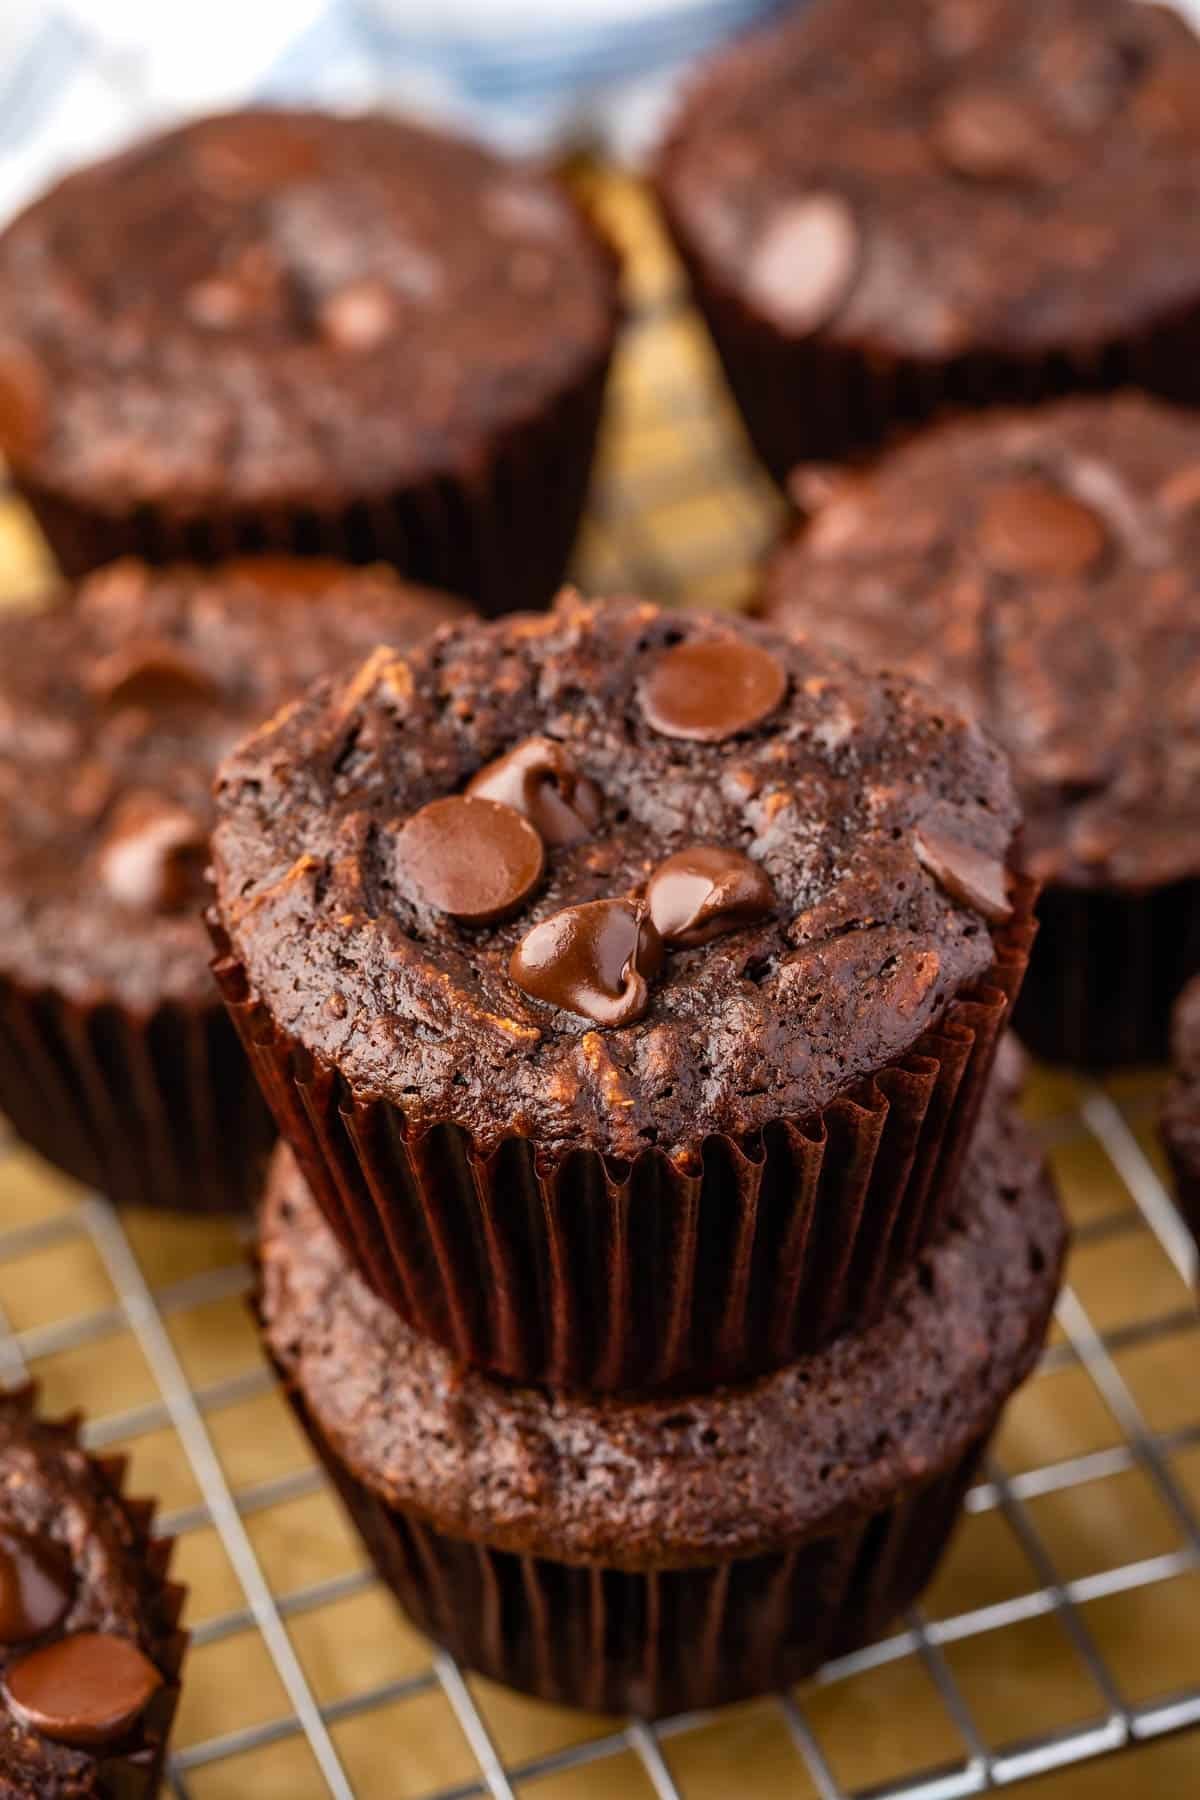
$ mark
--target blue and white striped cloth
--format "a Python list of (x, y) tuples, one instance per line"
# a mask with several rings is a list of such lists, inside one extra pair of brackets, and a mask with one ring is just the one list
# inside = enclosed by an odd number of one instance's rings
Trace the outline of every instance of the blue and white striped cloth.
[(520, 153), (578, 141), (634, 157), (653, 134), (677, 78), (695, 57), (784, 5), (787, 0), (167, 0), (0, 0), (0, 217), (7, 215), (61, 169), (176, 117), (251, 101), (310, 102), (348, 110), (378, 103), (441, 118)]

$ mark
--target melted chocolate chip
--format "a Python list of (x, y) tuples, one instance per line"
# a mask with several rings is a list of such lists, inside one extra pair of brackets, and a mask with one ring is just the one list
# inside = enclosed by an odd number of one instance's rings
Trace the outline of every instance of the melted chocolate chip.
[(70, 1559), (63, 1547), (49, 1539), (36, 1538), (15, 1530), (1, 1530), (0, 1535), (0, 1645), (20, 1644), (54, 1628), (67, 1613), (74, 1595), (74, 1578)]
[(716, 743), (756, 725), (781, 703), (787, 688), (787, 672), (774, 655), (759, 645), (731, 637), (697, 637), (685, 641), (661, 654), (639, 687), (642, 712), (653, 729), (667, 736)]
[(467, 794), (498, 801), (513, 807), (533, 824), (547, 844), (558, 846), (572, 843), (588, 835), (599, 822), (603, 796), (594, 782), (580, 773), (568, 750), (553, 739), (537, 736), (523, 740), (507, 754), (482, 768), (468, 784)]
[(136, 1645), (121, 1637), (103, 1632), (87, 1632), (65, 1638), (29, 1654), (8, 1669), (4, 1681), (12, 1708), (22, 1722), (50, 1738), (75, 1747), (103, 1746), (120, 1738), (133, 1726), (162, 1684), (162, 1676)]
[(845, 298), (857, 274), (860, 252), (859, 230), (851, 207), (837, 194), (816, 193), (786, 205), (771, 216), (750, 255), (746, 278), (752, 295), (771, 319), (785, 330), (800, 336), (816, 330), (833, 316)]
[(645, 905), (624, 899), (605, 899), (568, 907), (531, 928), (511, 956), (510, 976), (529, 996), (611, 1028), (632, 1023), (645, 1013), (649, 1000), (648, 982), (661, 968), (663, 943)]
[(914, 836), (914, 849), (918, 859), (943, 889), (952, 898), (976, 911), (992, 923), (1003, 923), (1013, 915), (1009, 899), (1007, 871), (1003, 863), (968, 844), (922, 827)]
[(1107, 545), (1107, 535), (1099, 516), (1074, 496), (1038, 476), (1010, 481), (994, 489), (986, 500), (978, 529), (978, 541), (985, 560), (998, 571), (1015, 575), (1070, 579), (1083, 575), (1102, 557)]
[(170, 642), (148, 639), (128, 643), (96, 661), (85, 677), (90, 691), (110, 706), (146, 707), (165, 711), (185, 705), (210, 704), (218, 698), (219, 691), (211, 676)]
[(761, 867), (738, 851), (712, 846), (695, 846), (674, 854), (656, 868), (647, 886), (646, 899), (654, 925), (665, 942), (692, 947), (765, 917), (774, 907), (774, 893), (769, 879)]
[(198, 898), (207, 852), (207, 831), (189, 811), (152, 793), (132, 793), (120, 804), (99, 858), (100, 876), (112, 900), (135, 910), (165, 912), (179, 910)]
[(459, 795), (433, 801), (407, 820), (396, 839), (395, 866), (399, 885), (407, 897), (471, 924), (493, 923), (516, 910), (538, 884), (545, 863), (541, 836), (514, 807), (471, 795)]

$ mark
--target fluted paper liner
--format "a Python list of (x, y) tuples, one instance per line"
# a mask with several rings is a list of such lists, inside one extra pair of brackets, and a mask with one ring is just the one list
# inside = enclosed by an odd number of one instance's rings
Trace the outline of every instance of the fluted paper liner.
[(1013, 1021), (1021, 1038), (1034, 1053), (1046, 1059), (1096, 1069), (1164, 1061), (1167, 1055), (1171, 1006), (1187, 980), (1200, 970), (1200, 881), (1187, 880), (1139, 893), (1052, 887), (1044, 889), (1038, 906), (1039, 940)]
[(18, 1135), (56, 1166), (117, 1202), (205, 1212), (248, 1209), (256, 1199), (275, 1132), (236, 1035), (215, 996), (212, 1004), (194, 1008), (163, 1004), (144, 1019), (112, 1004), (80, 1005), (51, 990), (26, 990), (10, 979), (0, 979), (0, 1104)]
[[(1149, 388), (1188, 406), (1200, 402), (1196, 371), (1200, 341), (1200, 299), (1151, 324), (1102, 342), (1063, 346), (1052, 352), (1004, 351), (983, 345), (942, 359), (900, 355), (876, 344), (846, 342), (818, 331), (806, 336), (788, 335), (771, 324), (693, 248), (686, 221), (677, 214), (660, 179), (657, 198), (749, 436), (760, 458), (781, 486), (797, 463), (849, 458), (875, 449), (894, 433), (908, 431), (941, 414), (998, 405), (1023, 406), (1079, 392), (1112, 392), (1125, 387)], [(661, 156), (664, 169), (671, 155), (669, 142)]]
[[(184, 1585), (166, 1579), (176, 1540), (150, 1534), (158, 1502), (147, 1498), (128, 1498), (123, 1494), (128, 1458), (117, 1455), (91, 1457), (120, 1499), (137, 1535), (138, 1547), (154, 1580), (159, 1584), (158, 1623), (162, 1642), (153, 1659), (164, 1681), (126, 1739), (127, 1747), (107, 1755), (97, 1748), (98, 1794), (118, 1800), (152, 1800), (160, 1791), (171, 1730), (179, 1702), (181, 1669), (190, 1638), (179, 1622), (188, 1592)], [(76, 1415), (48, 1421), (38, 1415), (38, 1384), (30, 1382), (13, 1389), (0, 1390), (0, 1405), (13, 1409), (78, 1448), (80, 1418)], [(128, 1736), (139, 1739), (136, 1747), (128, 1748)]]
[(1031, 884), (1021, 884), (1014, 923), (997, 935), (997, 963), (986, 981), (954, 1002), (910, 1052), (805, 1122), (781, 1120), (741, 1142), (712, 1135), (675, 1159), (652, 1147), (628, 1162), (580, 1149), (551, 1155), (527, 1137), (509, 1137), (487, 1155), (454, 1123), (415, 1131), (392, 1102), (352, 1094), (343, 1079), (276, 1026), (219, 932), (215, 974), (282, 1135), (290, 1144), (327, 1220), (368, 1284), (415, 1329), (442, 1344), (460, 1360), (517, 1382), (596, 1392), (698, 1387), (760, 1373), (878, 1317), (893, 1279), (942, 1228), (1000, 1033), (1021, 980), (1033, 935)]
[(799, 1547), (705, 1566), (638, 1572), (561, 1563), (450, 1536), (391, 1507), (344, 1466), (311, 1419), (298, 1393), (278, 1371), (294, 1410), (345, 1505), (380, 1575), (415, 1625), (470, 1669), (556, 1704), (658, 1717), (748, 1698), (795, 1682), (827, 1660), (870, 1643), (921, 1594), (942, 1555), (991, 1428), (945, 1471), (897, 1496), (894, 1505)]
[(391, 562), (409, 579), (470, 598), (486, 615), (546, 605), (561, 583), (580, 520), (594, 453), (612, 344), (608, 344), (571, 388), (541, 412), (507, 432), (471, 464), (391, 493), (330, 506), (287, 506), (196, 514), (173, 510), (167, 502), (125, 513), (106, 512), (50, 490), (17, 466), (11, 472), (13, 484), (29, 505), (63, 572), (73, 579), (120, 556), (131, 555), (152, 563), (219, 561), (228, 557), (262, 552), (326, 556), (354, 563)]

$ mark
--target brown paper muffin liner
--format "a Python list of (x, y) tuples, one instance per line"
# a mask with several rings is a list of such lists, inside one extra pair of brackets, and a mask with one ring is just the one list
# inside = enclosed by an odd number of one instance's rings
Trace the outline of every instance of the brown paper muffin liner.
[(952, 1203), (955, 1181), (998, 1040), (1022, 978), (1032, 938), (1032, 885), (1022, 884), (1013, 923), (997, 936), (997, 963), (986, 981), (958, 999), (908, 1053), (805, 1122), (782, 1120), (743, 1142), (712, 1135), (681, 1158), (650, 1148), (630, 1162), (579, 1149), (550, 1155), (529, 1139), (512, 1136), (485, 1155), (461, 1128), (446, 1122), (418, 1134), (391, 1102), (359, 1096), (273, 1022), (219, 932), (215, 974), (276, 1121), (340, 1242), (369, 1285), (413, 1327), (464, 1361), (516, 1382), (596, 1392), (657, 1390), (739, 1380), (782, 1363), (878, 1316), (893, 1278), (942, 1227)]
[(112, 1004), (79, 1005), (50, 990), (26, 990), (10, 979), (0, 977), (0, 1105), (17, 1134), (54, 1165), (121, 1205), (146, 1205), (197, 1212), (248, 1210), (257, 1199), (275, 1131), (234, 1031), (218, 1002), (196, 1008), (164, 1004), (142, 1018)]
[(705, 1566), (642, 1572), (566, 1564), (449, 1536), (424, 1521), (391, 1508), (340, 1462), (281, 1373), (289, 1399), (384, 1581), (415, 1625), (467, 1667), (552, 1703), (657, 1718), (751, 1697), (793, 1683), (827, 1661), (871, 1642), (920, 1595), (945, 1548), (991, 1428), (957, 1462), (924, 1485), (906, 1491), (893, 1506), (797, 1548)]
[(12, 483), (30, 507), (65, 576), (73, 579), (124, 554), (153, 563), (218, 561), (229, 556), (263, 552), (327, 556), (354, 563), (389, 562), (414, 581), (467, 597), (485, 614), (546, 605), (561, 582), (578, 527), (591, 469), (612, 345), (610, 341), (572, 388), (549, 407), (497, 439), (488, 452), (470, 465), (386, 495), (322, 506), (195, 512), (173, 509), (167, 501), (120, 514), (89, 506), (50, 489), (16, 466)]
[(1171, 1008), (1184, 983), (1200, 969), (1200, 882), (1188, 880), (1138, 894), (1050, 887), (1043, 890), (1038, 907), (1039, 941), (1015, 1011), (1014, 1028), (1029, 1049), (1043, 1059), (1096, 1069), (1160, 1062), (1167, 1057)]
[[(103, 1757), (97, 1750), (98, 1794), (117, 1800), (151, 1800), (160, 1792), (171, 1731), (179, 1702), (181, 1669), (189, 1643), (189, 1633), (178, 1624), (189, 1592), (184, 1585), (166, 1579), (176, 1540), (150, 1534), (158, 1502), (148, 1498), (129, 1498), (123, 1493), (128, 1459), (121, 1455), (91, 1457), (118, 1495), (139, 1539), (139, 1549), (154, 1580), (160, 1587), (158, 1623), (162, 1642), (154, 1660), (165, 1680), (138, 1722), (139, 1745)], [(0, 1402), (77, 1446), (81, 1421), (77, 1414), (49, 1422), (38, 1417), (38, 1385), (32, 1382), (0, 1393)]]
[(1042, 355), (1003, 353), (984, 347), (940, 361), (896, 357), (880, 347), (844, 345), (818, 333), (804, 338), (787, 337), (756, 312), (690, 247), (687, 229), (659, 184), (659, 202), (749, 436), (762, 461), (781, 486), (798, 462), (845, 459), (877, 448), (893, 432), (910, 429), (943, 412), (1036, 403), (1074, 392), (1106, 392), (1129, 386), (1148, 387), (1184, 404), (1200, 404), (1200, 299), (1147, 329), (1133, 330), (1123, 338)]

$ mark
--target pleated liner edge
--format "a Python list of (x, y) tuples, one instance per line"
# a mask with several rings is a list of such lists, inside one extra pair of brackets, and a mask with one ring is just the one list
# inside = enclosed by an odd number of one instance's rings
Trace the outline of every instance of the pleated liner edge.
[(74, 1003), (49, 989), (25, 989), (9, 978), (0, 978), (0, 1104), (18, 1135), (54, 1165), (120, 1204), (140, 1204), (196, 1212), (248, 1210), (257, 1198), (275, 1131), (234, 1031), (216, 997), (206, 1006), (162, 1005), (144, 1019), (116, 1005)]
[(940, 1230), (950, 1210), (956, 1178), (1003, 1026), (1019, 989), (1034, 934), (1032, 884), (1019, 884), (1015, 919), (997, 935), (996, 965), (986, 981), (956, 1000), (908, 1053), (806, 1122), (780, 1120), (744, 1143), (712, 1136), (696, 1146), (689, 1170), (651, 1147), (630, 1163), (575, 1149), (550, 1158), (527, 1138), (509, 1137), (486, 1156), (453, 1124), (415, 1133), (392, 1102), (360, 1096), (274, 1024), (217, 926), (216, 977), (272, 1111), (332, 1229), (368, 1284), (412, 1326), (466, 1362), (513, 1381), (570, 1390), (647, 1392), (739, 1380), (792, 1360), (843, 1330), (865, 1326), (880, 1314), (893, 1279)]
[(901, 1494), (892, 1506), (796, 1548), (697, 1567), (639, 1572), (567, 1564), (447, 1535), (430, 1524), (392, 1508), (344, 1466), (307, 1411), (303, 1399), (277, 1366), (284, 1391), (381, 1576), (414, 1624), (468, 1668), (555, 1704), (657, 1717), (728, 1703), (789, 1685), (828, 1661), (875, 1640), (922, 1592), (946, 1546), (995, 1420), (946, 1470)]

